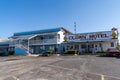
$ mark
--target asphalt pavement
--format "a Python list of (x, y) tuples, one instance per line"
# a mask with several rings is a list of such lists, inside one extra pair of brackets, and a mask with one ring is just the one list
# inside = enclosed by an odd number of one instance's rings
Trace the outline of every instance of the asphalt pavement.
[(55, 56), (45, 57), (39, 57), (21, 56), (16, 56), (4, 57), (0, 57), (0, 80), (120, 80), (120, 58), (112, 57), (101, 57), (97, 55), (88, 55), (70, 56), (59, 56), (53, 55)]

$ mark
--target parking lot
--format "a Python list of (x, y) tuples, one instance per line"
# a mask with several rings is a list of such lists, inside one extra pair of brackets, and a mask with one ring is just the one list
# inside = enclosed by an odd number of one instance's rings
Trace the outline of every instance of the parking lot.
[(4, 57), (0, 57), (0, 80), (120, 80), (120, 59), (115, 57), (101, 57), (97, 55), (89, 55), (71, 56), (59, 56), (53, 55), (55, 56), (45, 57), (39, 57), (21, 56), (14, 56)]

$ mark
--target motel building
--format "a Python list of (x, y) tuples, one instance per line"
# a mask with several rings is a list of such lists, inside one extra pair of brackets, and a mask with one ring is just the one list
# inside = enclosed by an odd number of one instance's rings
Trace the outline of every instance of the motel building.
[(61, 43), (63, 43), (65, 34), (71, 34), (71, 32), (70, 32), (64, 28), (62, 27), (58, 28), (54, 28), (50, 29), (39, 30), (31, 31), (22, 32), (14, 33), (13, 36), (12, 35), (9, 39), (9, 51), (14, 51), (14, 55), (26, 55), (37, 54), (41, 54), (49, 50), (53, 50), (54, 53), (61, 53), (62, 51), (62, 47), (63, 47), (65, 46)]
[(104, 31), (96, 32), (84, 33), (70, 34), (65, 36), (64, 39), (65, 40), (64, 44), (66, 44), (66, 49), (69, 50), (73, 49), (74, 50), (78, 50), (80, 54), (81, 53), (95, 53), (105, 51), (109, 48), (116, 48), (118, 44), (118, 32), (117, 28), (112, 28), (111, 31)]
[(118, 44), (118, 32), (117, 28), (113, 28), (109, 31), (89, 32), (91, 33), (80, 33), (74, 34), (69, 31), (66, 29), (62, 27), (57, 28), (48, 29), (40, 30), (30, 31), (14, 33), (13, 36), (9, 37), (9, 40), (7, 40), (0, 42), (0, 55), (28, 55), (37, 54), (41, 54), (49, 50), (53, 50), (54, 53), (62, 53), (68, 50), (78, 50), (80, 54), (81, 53), (95, 53), (103, 51), (105, 51), (109, 48), (116, 48)]

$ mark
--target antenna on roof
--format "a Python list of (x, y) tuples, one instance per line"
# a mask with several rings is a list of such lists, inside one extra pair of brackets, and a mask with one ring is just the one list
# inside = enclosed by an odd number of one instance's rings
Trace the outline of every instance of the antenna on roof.
[(76, 22), (74, 22), (74, 29), (76, 35)]

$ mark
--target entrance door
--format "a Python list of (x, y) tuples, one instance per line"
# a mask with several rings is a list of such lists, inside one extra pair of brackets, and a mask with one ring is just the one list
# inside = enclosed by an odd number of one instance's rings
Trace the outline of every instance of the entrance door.
[(94, 44), (88, 44), (88, 53), (93, 53), (94, 49)]
[(81, 52), (84, 53), (93, 53), (94, 48), (94, 44), (86, 43), (87, 44), (82, 44), (81, 47)]
[(75, 50), (79, 50), (79, 45), (77, 43), (75, 46)]
[(87, 48), (86, 44), (81, 44), (81, 53), (86, 53), (87, 52)]

